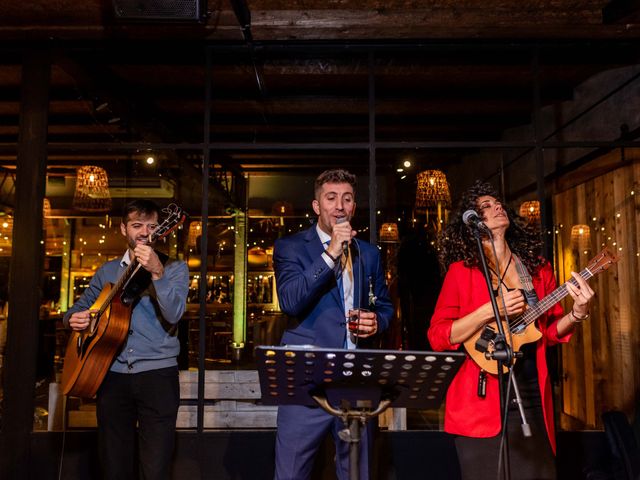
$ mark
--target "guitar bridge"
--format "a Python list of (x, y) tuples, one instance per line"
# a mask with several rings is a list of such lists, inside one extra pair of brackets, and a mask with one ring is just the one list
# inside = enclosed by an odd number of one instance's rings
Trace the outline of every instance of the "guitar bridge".
[(485, 326), (480, 336), (475, 344), (475, 349), (482, 353), (489, 351), (489, 347), (494, 341), (497, 335), (495, 331), (490, 326)]

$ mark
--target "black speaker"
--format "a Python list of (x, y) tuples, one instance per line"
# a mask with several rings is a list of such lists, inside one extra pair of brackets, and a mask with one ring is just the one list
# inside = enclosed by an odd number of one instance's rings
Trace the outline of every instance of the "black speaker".
[(207, 6), (207, 0), (113, 0), (114, 11), (116, 19), (123, 20), (148, 21), (201, 21), (206, 18)]

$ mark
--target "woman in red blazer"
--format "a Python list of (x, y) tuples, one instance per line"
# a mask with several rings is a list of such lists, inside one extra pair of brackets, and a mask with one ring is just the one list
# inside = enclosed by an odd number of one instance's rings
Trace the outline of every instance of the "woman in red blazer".
[[(485, 325), (494, 321), (494, 314), (482, 272), (475, 239), (470, 229), (462, 222), (461, 213), (470, 209), (475, 210), (492, 234), (495, 246), (495, 256), (487, 233), (483, 234), (483, 247), (491, 272), (492, 284), (501, 315), (506, 312), (512, 320), (524, 311), (528, 303), (536, 301), (526, 294), (516, 264), (523, 265), (529, 274), (538, 299), (542, 299), (557, 287), (550, 264), (538, 255), (541, 246), (540, 233), (528, 226), (509, 208), (502, 204), (496, 191), (490, 184), (477, 182), (462, 196), (458, 211), (440, 237), (440, 260), (446, 275), (427, 335), (433, 350), (458, 350), (468, 340), (467, 348), (475, 348), (476, 335)], [(509, 451), (512, 479), (540, 479), (555, 478), (555, 437), (551, 386), (546, 363), (546, 347), (568, 341), (577, 324), (589, 317), (589, 303), (594, 292), (578, 274), (572, 273), (578, 286), (567, 283), (568, 291), (574, 301), (572, 310), (566, 316), (558, 303), (536, 321), (536, 326), (542, 335), (539, 340), (522, 346), (523, 357), (517, 361), (513, 369), (534, 438), (523, 438), (517, 406), (510, 400), (508, 412)], [(445, 431), (454, 435), (463, 479), (497, 478), (501, 428), (498, 381), (496, 376), (486, 372), (468, 355), (448, 390), (445, 408)], [(504, 297), (504, 304), (500, 298), (500, 288)]]

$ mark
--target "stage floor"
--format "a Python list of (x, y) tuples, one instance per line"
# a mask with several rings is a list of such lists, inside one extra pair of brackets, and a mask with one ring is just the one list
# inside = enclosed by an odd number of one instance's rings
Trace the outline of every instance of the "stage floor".
[[(268, 480), (273, 479), (275, 430), (226, 430), (205, 432), (200, 435), (192, 431), (178, 431), (176, 450), (173, 466), (173, 478), (195, 480), (201, 479)], [(455, 449), (451, 439), (443, 432), (423, 431), (389, 432), (380, 432), (376, 439), (372, 480), (412, 480), (426, 478), (433, 480), (456, 480), (458, 476)], [(604, 432), (560, 432), (558, 438), (558, 478), (565, 480), (585, 478), (585, 471), (606, 471), (610, 466), (610, 458)], [(95, 431), (71, 431), (67, 433), (61, 479), (74, 480), (100, 480)], [(31, 478), (42, 480), (57, 479), (62, 441), (62, 434), (58, 432), (35, 432), (32, 438)], [(332, 443), (327, 441), (319, 454), (314, 472), (313, 480), (329, 480), (334, 479)]]

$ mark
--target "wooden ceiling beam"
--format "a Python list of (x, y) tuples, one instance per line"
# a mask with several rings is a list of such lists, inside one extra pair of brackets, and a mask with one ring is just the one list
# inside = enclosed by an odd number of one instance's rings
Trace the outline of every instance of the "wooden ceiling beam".
[(603, 9), (603, 18), (605, 23), (612, 24), (622, 24), (627, 25), (640, 23), (640, 0), (612, 0)]
[[(323, 0), (308, 0), (304, 2), (289, 0), (275, 1), (253, 0), (249, 3), (251, 35), (255, 41), (289, 41), (297, 39), (324, 40), (434, 39), (497, 38), (636, 38), (640, 36), (638, 25), (603, 24), (602, 10), (610, 3), (605, 0), (489, 0), (482, 2), (461, 2), (450, 0), (436, 2), (397, 0), (364, 0), (357, 2), (327, 2)], [(192, 25), (147, 22), (131, 24), (115, 20), (110, 2), (87, 0), (79, 3), (62, 0), (27, 0), (19, 2), (8, 2), (2, 12), (3, 24), (0, 28), (0, 39), (10, 40), (51, 39), (119, 39), (154, 40), (160, 39), (225, 40), (242, 41), (242, 31), (229, 0), (210, 4), (211, 14), (205, 23)]]

